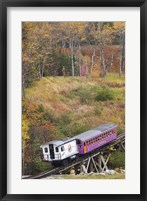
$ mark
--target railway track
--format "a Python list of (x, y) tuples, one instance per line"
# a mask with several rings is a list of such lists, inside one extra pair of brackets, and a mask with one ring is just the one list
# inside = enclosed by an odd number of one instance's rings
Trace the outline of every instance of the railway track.
[(118, 135), (117, 139), (104, 146), (93, 151), (83, 156), (77, 158), (73, 161), (69, 163), (67, 164), (69, 165), (54, 168), (50, 170), (46, 171), (43, 172), (33, 176), (30, 176), (23, 179), (39, 179), (47, 177), (53, 175), (64, 172), (64, 171), (73, 167), (81, 163), (82, 162), (88, 161), (89, 157), (97, 155), (102, 152), (110, 151), (110, 147), (114, 147), (118, 145), (120, 145), (120, 144), (125, 142), (125, 135), (124, 133), (119, 135)]

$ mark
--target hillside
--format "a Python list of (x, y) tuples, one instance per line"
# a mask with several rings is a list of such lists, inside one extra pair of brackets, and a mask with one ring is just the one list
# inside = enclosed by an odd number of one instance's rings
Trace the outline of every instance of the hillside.
[(109, 76), (105, 78), (97, 78), (73, 77), (45, 77), (40, 81), (36, 82), (34, 86), (26, 89), (25, 93), (25, 97), (23, 100), (23, 106), (22, 110), (23, 114), (23, 127), (25, 131), (26, 141), (24, 149), (25, 150), (24, 157), (24, 172), (28, 174), (38, 172), (48, 167), (48, 165), (41, 162), (39, 158), (39, 150), (41, 144), (47, 141), (55, 139), (61, 139), (73, 136), (88, 130), (104, 123), (113, 123), (118, 125), (118, 133), (124, 132), (125, 124), (125, 80), (124, 76), (119, 77), (117, 74), (109, 74)]

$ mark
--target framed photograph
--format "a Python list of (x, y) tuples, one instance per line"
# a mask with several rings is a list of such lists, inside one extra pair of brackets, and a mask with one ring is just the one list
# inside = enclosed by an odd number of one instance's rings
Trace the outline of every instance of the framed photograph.
[(37, 1), (29, 1), (25, 0), (19, 1), (0, 1), (1, 16), (0, 21), (1, 28), (0, 47), (0, 59), (1, 63), (0, 70), (1, 79), (0, 101), (1, 111), (0, 115), (1, 129), (1, 144), (0, 161), (1, 187), (0, 200), (86, 200), (110, 200), (114, 199), (121, 200), (146, 200), (146, 128), (146, 63), (145, 55), (146, 51), (146, 1), (99, 1), (55, 1), (51, 0)]

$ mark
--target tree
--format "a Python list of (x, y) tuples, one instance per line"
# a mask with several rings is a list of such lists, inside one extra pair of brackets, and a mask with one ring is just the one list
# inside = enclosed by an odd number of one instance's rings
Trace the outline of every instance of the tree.
[(118, 66), (119, 75), (121, 76), (123, 69), (124, 71), (125, 65), (125, 23), (123, 22), (114, 22), (115, 35), (118, 36), (119, 40), (119, 68)]
[(29, 128), (29, 123), (25, 116), (23, 114), (22, 117), (22, 173), (24, 176), (25, 168), (25, 150), (27, 147), (27, 143), (30, 138), (28, 134)]

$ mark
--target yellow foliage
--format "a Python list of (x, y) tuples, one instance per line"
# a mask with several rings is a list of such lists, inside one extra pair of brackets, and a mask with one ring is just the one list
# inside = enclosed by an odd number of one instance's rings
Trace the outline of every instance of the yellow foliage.
[(29, 140), (28, 132), (29, 128), (29, 123), (25, 117), (23, 115), (22, 118), (22, 137), (23, 141)]

